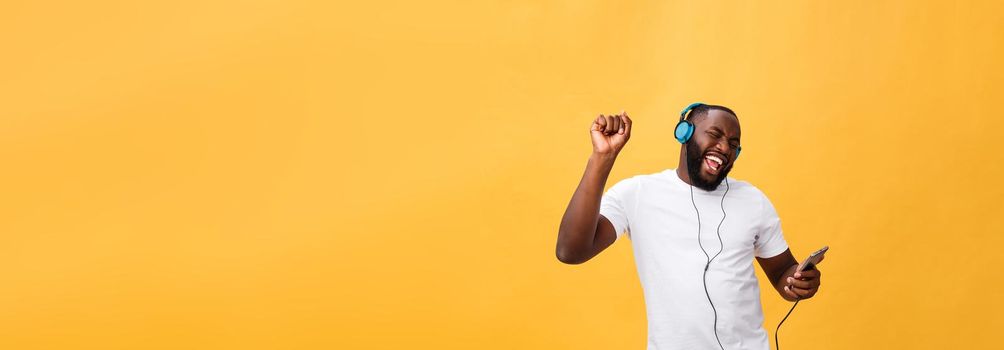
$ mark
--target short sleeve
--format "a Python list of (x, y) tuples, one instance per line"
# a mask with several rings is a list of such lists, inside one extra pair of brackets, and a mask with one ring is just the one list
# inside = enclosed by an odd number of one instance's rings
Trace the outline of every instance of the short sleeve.
[(617, 234), (618, 239), (626, 233), (630, 239), (630, 218), (634, 208), (635, 198), (637, 194), (637, 178), (629, 178), (620, 181), (605, 192), (601, 199), (600, 208), (599, 213), (611, 222)]
[(779, 217), (774, 207), (767, 197), (761, 193), (762, 201), (761, 220), (761, 224), (754, 243), (756, 256), (762, 258), (770, 258), (779, 255), (789, 248), (783, 235)]

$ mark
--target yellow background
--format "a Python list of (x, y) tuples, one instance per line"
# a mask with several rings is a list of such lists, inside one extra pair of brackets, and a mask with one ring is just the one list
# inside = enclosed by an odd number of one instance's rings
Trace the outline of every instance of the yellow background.
[[(4, 167), (0, 181), (0, 349), (523, 349), (643, 349), (646, 339), (644, 306), (629, 244), (623, 240), (583, 266), (562, 265), (553, 257), (557, 225), (591, 152), (587, 127), (596, 115), (626, 110), (635, 120), (634, 133), (607, 183), (676, 166), (679, 146), (670, 136), (680, 108), (696, 100), (732, 106), (742, 120), (744, 152), (732, 175), (757, 185), (773, 200), (796, 258), (829, 244), (820, 294), (797, 308), (780, 333), (787, 349), (993, 348), (1004, 325), (1000, 272), (1004, 206), (1000, 102), (1004, 97), (1004, 7), (998, 2), (697, 2), (501, 1), (382, 2), (363, 5), (275, 1), (7, 2), (0, 13), (0, 156)], [(765, 321), (770, 335), (789, 305), (763, 283)]]

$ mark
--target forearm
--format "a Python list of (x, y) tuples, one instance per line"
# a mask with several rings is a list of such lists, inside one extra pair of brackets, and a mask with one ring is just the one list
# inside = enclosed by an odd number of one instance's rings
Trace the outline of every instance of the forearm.
[(599, 208), (604, 186), (615, 161), (616, 154), (603, 154), (593, 153), (588, 160), (584, 174), (567, 207), (560, 224), (557, 242), (557, 255), (563, 260), (574, 260), (592, 249), (599, 217)]

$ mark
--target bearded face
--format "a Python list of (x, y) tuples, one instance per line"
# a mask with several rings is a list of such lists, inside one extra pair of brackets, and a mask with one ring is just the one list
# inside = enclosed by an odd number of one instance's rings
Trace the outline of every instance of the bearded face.
[(696, 142), (689, 142), (686, 144), (687, 154), (687, 170), (690, 178), (694, 186), (707, 191), (712, 191), (716, 189), (721, 182), (725, 179), (732, 168), (732, 163), (729, 158), (720, 152), (710, 149), (701, 149)]
[(740, 142), (740, 130), (738, 120), (734, 115), (726, 111), (713, 109), (703, 114), (699, 115), (693, 122), (695, 126), (695, 132), (685, 145), (686, 170), (693, 185), (706, 191), (714, 191), (731, 171)]

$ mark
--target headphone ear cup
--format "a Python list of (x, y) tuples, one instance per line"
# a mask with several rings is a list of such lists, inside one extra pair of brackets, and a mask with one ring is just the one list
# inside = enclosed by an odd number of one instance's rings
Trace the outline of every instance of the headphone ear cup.
[(682, 144), (687, 142), (691, 137), (694, 131), (694, 127), (693, 124), (685, 120), (681, 120), (677, 125), (674, 132), (674, 135), (678, 142)]
[(742, 149), (740, 145), (739, 147), (737, 147), (735, 155), (735, 159), (738, 159), (740, 153)]

